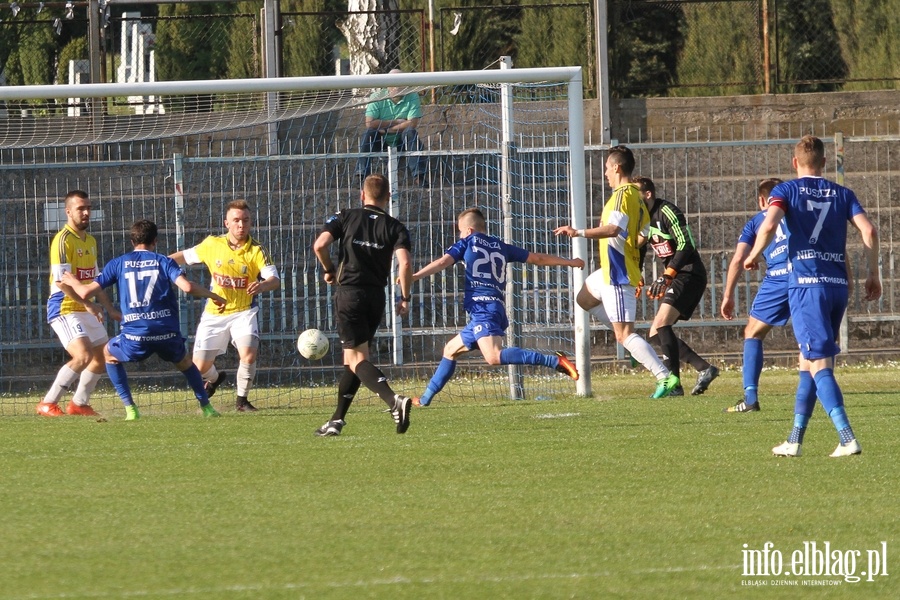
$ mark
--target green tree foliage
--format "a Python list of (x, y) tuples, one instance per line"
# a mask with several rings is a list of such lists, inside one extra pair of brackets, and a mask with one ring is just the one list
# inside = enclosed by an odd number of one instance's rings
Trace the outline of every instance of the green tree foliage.
[[(168, 81), (218, 79), (225, 78), (228, 73), (228, 60), (230, 43), (229, 32), (233, 20), (222, 16), (233, 13), (236, 5), (225, 3), (192, 3), (188, 4), (165, 4), (159, 6), (159, 17), (156, 32), (156, 51), (157, 79)], [(212, 110), (213, 99), (209, 96), (202, 96), (185, 105), (186, 112), (207, 112)]]
[(613, 96), (652, 96), (665, 95), (674, 78), (677, 58), (683, 43), (682, 35), (684, 19), (682, 8), (675, 4), (659, 4), (646, 2), (616, 1), (611, 0), (609, 4), (609, 83)]
[(231, 20), (222, 17), (233, 12), (234, 5), (226, 3), (192, 3), (188, 4), (165, 4), (159, 6), (159, 20), (156, 31), (156, 46), (157, 67), (160, 79), (170, 81), (212, 79), (225, 77), (229, 45), (228, 37)]
[(231, 22), (228, 35), (229, 40), (226, 63), (226, 73), (228, 79), (242, 79), (259, 77), (262, 73), (261, 44), (260, 2), (247, 0), (236, 3), (235, 8), (236, 13)]
[[(514, 54), (516, 36), (520, 33), (520, 20), (521, 10), (517, 1), (503, 0), (488, 8), (482, 0), (461, 0), (452, 4), (457, 10), (442, 10), (434, 17), (441, 28), (440, 42), (442, 46), (437, 51), (443, 58), (439, 70), (474, 70), (481, 69), (497, 61), (501, 56)], [(461, 22), (456, 35), (450, 33), (454, 26), (454, 12), (461, 13)]]
[(55, 42), (51, 28), (39, 23), (29, 24), (21, 28), (18, 38), (16, 48), (8, 59), (6, 75), (8, 85), (46, 85), (54, 83), (54, 65), (56, 54)]
[(763, 79), (763, 56), (759, 8), (756, 3), (742, 2), (738, 3), (692, 4), (684, 5), (684, 47), (678, 61), (677, 72), (677, 81), (680, 87), (673, 90), (673, 95), (682, 96), (705, 95), (727, 95), (761, 93), (765, 90)]
[(514, 58), (516, 67), (593, 66), (593, 47), (590, 36), (592, 30), (591, 13), (588, 7), (574, 5), (566, 7), (522, 7), (521, 30), (515, 37), (516, 52)]
[(854, 90), (896, 88), (897, 82), (884, 80), (900, 77), (900, 51), (895, 50), (897, 34), (900, 30), (900, 2), (881, 0), (830, 0), (842, 55), (846, 59), (848, 72), (847, 79), (863, 80), (858, 82), (850, 82), (842, 87), (846, 90)]
[[(289, 77), (335, 75), (335, 60), (340, 55), (334, 51), (343, 41), (343, 37), (335, 24), (339, 11), (347, 9), (346, 0), (284, 0), (281, 5), (283, 20), (283, 74)], [(319, 15), (289, 13), (321, 13)]]
[(85, 60), (89, 59), (88, 39), (84, 37), (79, 38), (74, 38), (60, 51), (57, 69), (57, 81), (60, 83), (68, 83), (69, 65), (70, 61), (75, 60)]
[[(778, 91), (783, 93), (832, 91), (840, 88), (840, 83), (848, 74), (848, 69), (842, 53), (831, 9), (831, 0), (777, 0), (776, 5), (778, 13), (777, 28)], [(826, 83), (820, 83), (815, 80), (831, 81)]]

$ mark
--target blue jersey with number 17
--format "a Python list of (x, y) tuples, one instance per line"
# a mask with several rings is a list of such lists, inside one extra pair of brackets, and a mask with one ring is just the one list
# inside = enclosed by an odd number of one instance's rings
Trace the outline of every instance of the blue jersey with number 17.
[(526, 262), (530, 251), (508, 244), (497, 238), (480, 232), (476, 232), (458, 241), (445, 252), (457, 262), (464, 261), (466, 282), (465, 286), (464, 309), (470, 313), (476, 309), (479, 303), (490, 302), (505, 302), (506, 267), (509, 262)]
[(174, 281), (183, 274), (182, 268), (172, 259), (148, 250), (137, 250), (110, 260), (95, 281), (105, 288), (117, 283), (122, 318), (121, 325), (122, 332), (132, 341), (159, 341), (180, 335), (177, 295), (173, 287)]
[(854, 193), (849, 189), (821, 177), (806, 176), (779, 184), (770, 193), (769, 206), (777, 206), (785, 212), (784, 220), (788, 230), (788, 244), (791, 273), (789, 287), (846, 287), (848, 283), (845, 256), (848, 223), (854, 216), (865, 212)]

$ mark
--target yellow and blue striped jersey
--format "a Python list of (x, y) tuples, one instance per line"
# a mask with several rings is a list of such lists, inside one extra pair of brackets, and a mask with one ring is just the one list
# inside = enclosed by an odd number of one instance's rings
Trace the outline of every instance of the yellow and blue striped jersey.
[(632, 183), (626, 183), (615, 188), (610, 199), (606, 202), (601, 215), (601, 225), (614, 224), (623, 230), (619, 235), (599, 240), (600, 263), (605, 284), (638, 286), (641, 277), (640, 266), (640, 251), (638, 245), (638, 235), (649, 222), (649, 217), (637, 185)]
[(98, 274), (97, 246), (95, 238), (87, 233), (83, 241), (75, 229), (67, 224), (56, 235), (53, 239), (50, 247), (50, 294), (47, 305), (47, 314), (48, 322), (60, 316), (77, 312), (86, 312), (84, 305), (67, 297), (57, 285), (65, 271), (69, 271), (83, 283), (91, 283)]

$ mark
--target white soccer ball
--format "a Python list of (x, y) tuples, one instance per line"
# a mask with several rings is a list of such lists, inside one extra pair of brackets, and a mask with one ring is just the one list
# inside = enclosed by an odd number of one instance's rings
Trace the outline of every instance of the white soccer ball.
[(297, 342), (297, 347), (300, 354), (306, 358), (312, 360), (317, 360), (322, 358), (328, 352), (330, 345), (326, 336), (318, 329), (312, 328), (304, 331), (299, 335)]

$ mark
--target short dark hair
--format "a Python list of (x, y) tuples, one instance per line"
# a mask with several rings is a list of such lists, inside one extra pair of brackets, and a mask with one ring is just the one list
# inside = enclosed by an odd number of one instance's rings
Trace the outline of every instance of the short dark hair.
[(619, 145), (614, 147), (610, 148), (608, 158), (611, 158), (614, 162), (620, 166), (624, 175), (629, 176), (633, 173), (635, 166), (635, 159), (632, 151), (624, 145)]
[(633, 178), (632, 182), (638, 185), (640, 192), (649, 192), (655, 197), (656, 190), (654, 182), (650, 178), (638, 176)]
[(77, 199), (86, 200), (89, 198), (88, 192), (78, 189), (68, 191), (64, 199), (65, 205), (68, 206), (70, 201)]
[(758, 185), (758, 196), (768, 198), (775, 186), (784, 182), (778, 178), (768, 178), (761, 181)]
[(158, 229), (155, 223), (145, 218), (134, 223), (131, 227), (130, 233), (132, 244), (136, 246), (141, 245), (149, 246), (156, 242), (158, 234)]
[(388, 180), (383, 174), (372, 174), (365, 178), (363, 190), (367, 197), (380, 203), (385, 203), (389, 201), (390, 197), (390, 189)]

